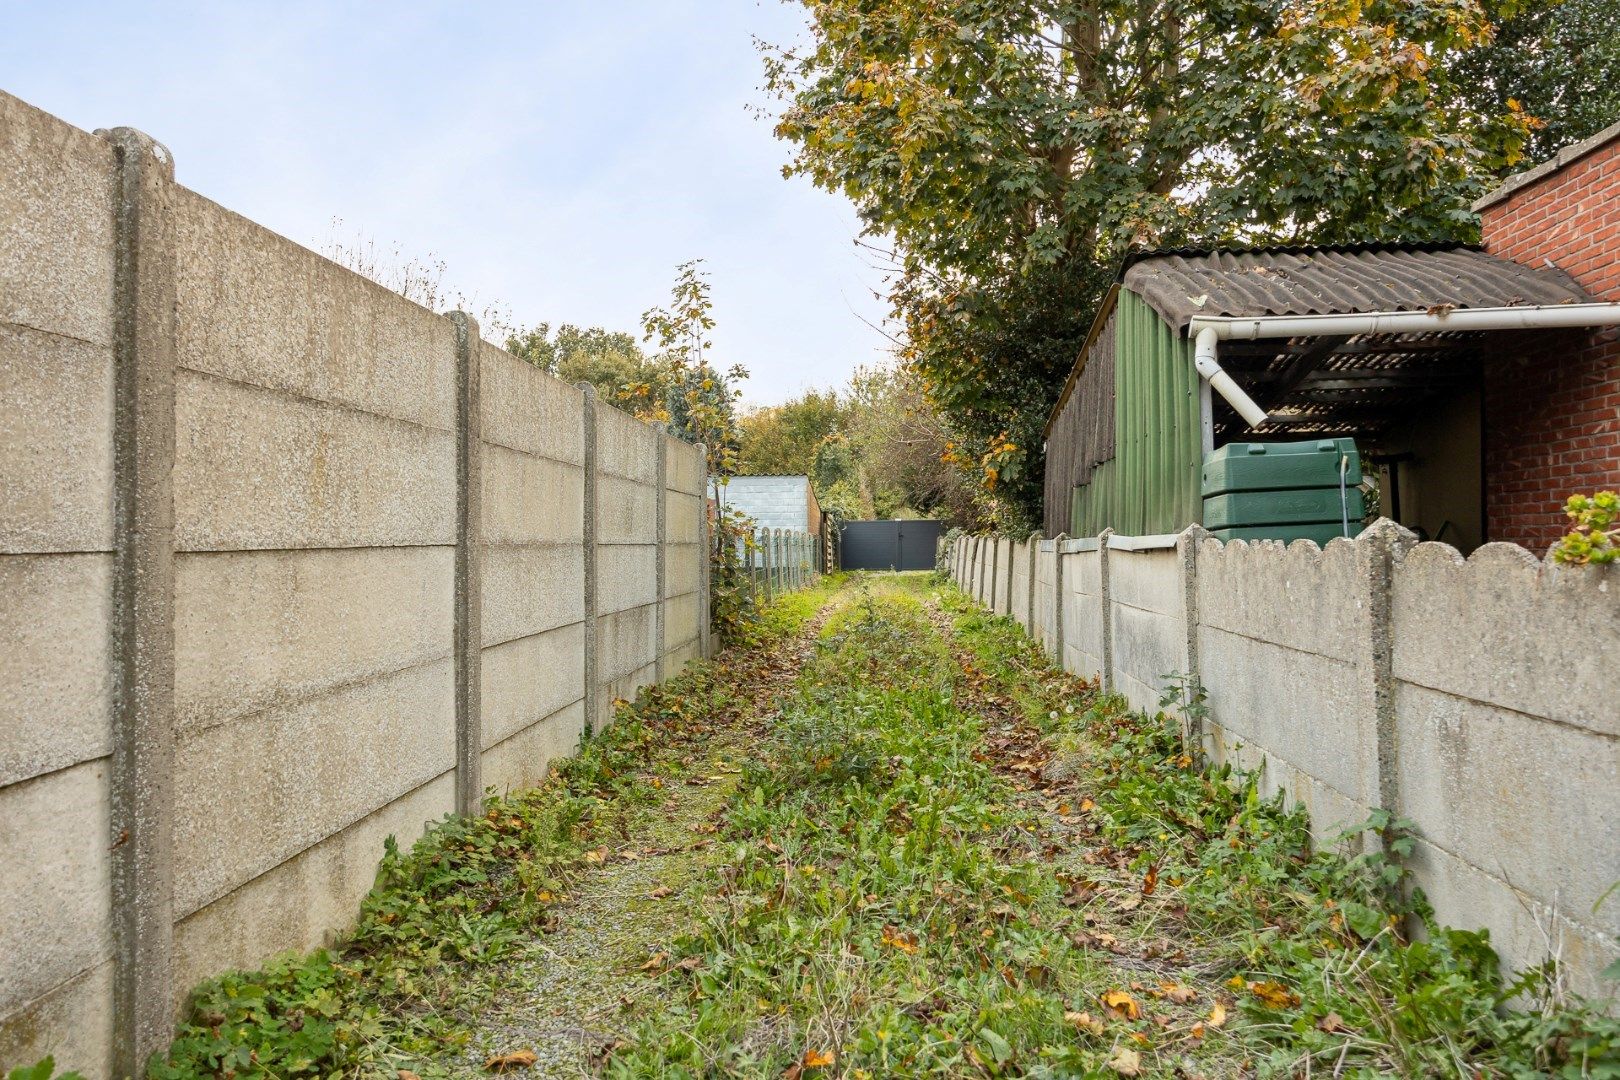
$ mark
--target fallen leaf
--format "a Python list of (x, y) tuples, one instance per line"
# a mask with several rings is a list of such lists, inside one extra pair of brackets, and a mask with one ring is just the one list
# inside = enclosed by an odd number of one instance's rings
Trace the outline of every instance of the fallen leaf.
[(1141, 892), (1143, 896), (1148, 896), (1152, 895), (1156, 888), (1158, 882), (1159, 872), (1157, 864), (1150, 865), (1145, 875), (1141, 887)]
[(398, 1080), (421, 1080), (420, 1076), (411, 1070), (405, 1069), (399, 1069), (396, 1074)]
[(1271, 1008), (1288, 1008), (1299, 1004), (1299, 997), (1276, 982), (1249, 982), (1248, 988), (1262, 1003)]
[(605, 849), (595, 849), (584, 852), (582, 858), (586, 863), (601, 863), (605, 861), (606, 855)]
[(832, 1065), (836, 1059), (836, 1053), (831, 1050), (807, 1050), (801, 1060), (804, 1068), (821, 1068)]
[(667, 953), (661, 952), (656, 953), (637, 970), (655, 972), (660, 971), (665, 965), (669, 958)]
[(1107, 1063), (1110, 1068), (1122, 1077), (1136, 1077), (1141, 1075), (1142, 1071), (1140, 1054), (1135, 1050), (1121, 1046)]
[(689, 972), (696, 970), (703, 966), (703, 959), (697, 955), (684, 958), (675, 965), (676, 969)]
[(911, 954), (918, 951), (915, 934), (900, 931), (892, 925), (886, 925), (882, 931), (882, 943), (906, 953)]
[(1226, 1010), (1222, 1002), (1216, 1001), (1208, 1019), (1209, 1028), (1219, 1028), (1223, 1026), (1227, 1017)]
[(1331, 1012), (1319, 1020), (1315, 1026), (1320, 1030), (1327, 1033), (1335, 1033), (1345, 1030), (1346, 1026), (1342, 1017), (1335, 1012)]
[(1194, 1024), (1188, 1033), (1190, 1038), (1197, 1039), (1203, 1039), (1205, 1032), (1205, 1026), (1203, 1022), (1199, 1022)]
[(663, 899), (673, 894), (673, 890), (667, 886), (660, 885), (652, 890), (648, 893), (649, 898), (656, 899)]
[(1088, 1012), (1077, 1012), (1071, 1011), (1064, 1014), (1064, 1018), (1066, 1022), (1094, 1035), (1101, 1035), (1105, 1029), (1104, 1023), (1100, 1018), (1094, 1017)]
[(514, 1069), (531, 1067), (537, 1062), (537, 1056), (535, 1051), (524, 1049), (504, 1054), (490, 1057), (485, 1063), (485, 1069), (497, 1072), (504, 1072)]
[(1129, 994), (1121, 990), (1110, 990), (1101, 995), (1100, 1001), (1109, 1012), (1117, 1017), (1130, 1020), (1138, 1019), (1140, 1015), (1140, 1009), (1134, 998)]
[(1196, 992), (1191, 987), (1175, 983), (1162, 983), (1160, 989), (1160, 996), (1176, 1004), (1185, 1004), (1197, 998)]
[(1090, 797), (1084, 797), (1079, 804), (1079, 810), (1082, 812), (1088, 812), (1094, 809), (1096, 804)]

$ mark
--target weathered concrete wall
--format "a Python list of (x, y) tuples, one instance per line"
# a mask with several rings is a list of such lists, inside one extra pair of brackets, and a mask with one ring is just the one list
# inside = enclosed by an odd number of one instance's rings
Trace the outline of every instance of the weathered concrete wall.
[[(532, 785), (623, 697), (703, 652), (704, 453), (605, 406), (587, 423), (587, 396), (480, 340), (470, 319), (438, 316), (173, 183), (166, 153), (134, 132), (89, 135), (0, 94), (0, 476), (0, 712), (0, 912), (0, 1070), (54, 1052), (59, 1065), (96, 1077), (128, 1073), (164, 1042), (177, 1004), (199, 978), (319, 943), (352, 920), (389, 834), (409, 844), (430, 820), (476, 807), (482, 792)], [(587, 654), (595, 645), (596, 716), (587, 716)]]
[(1403, 554), (1393, 565), (1391, 627), (1398, 809), (1421, 825), (1416, 877), (1432, 900), (1456, 922), (1489, 927), (1497, 947), (1514, 960), (1539, 957), (1551, 936), (1580, 989), (1596, 990), (1592, 974), (1614, 958), (1620, 933), (1620, 905), (1612, 894), (1600, 908), (1597, 901), (1620, 877), (1620, 713), (1612, 706), (1615, 659), (1620, 653), (1620, 575), (1612, 568), (1559, 567), (1510, 544), (1486, 544), (1464, 560), (1448, 545), (1424, 543)]
[(1030, 615), (1032, 556), (1032, 547), (1029, 541), (1010, 543), (1010, 590), (1008, 611), (1022, 626), (1032, 626)]
[(116, 166), (113, 146), (0, 93), (0, 397), (0, 633), (0, 823), (0, 1070), (21, 1064), (48, 1039), (60, 1059), (106, 1072), (111, 1063), (114, 932), (110, 898), (112, 829), (114, 484), (114, 214)]
[(1196, 574), (1198, 674), (1208, 694), (1211, 724), (1206, 734), (1214, 757), (1261, 770), (1262, 788), (1269, 796), (1282, 789), (1311, 809), (1314, 829), (1320, 838), (1364, 819), (1378, 800), (1376, 729), (1370, 709), (1363, 709), (1369, 652), (1365, 626), (1366, 601), (1354, 543), (1336, 539), (1322, 551), (1313, 544), (1223, 543), (1207, 538), (1198, 544)]
[[(1446, 925), (1487, 929), (1511, 969), (1524, 969), (1557, 952), (1572, 987), (1592, 994), (1605, 991), (1596, 974), (1620, 953), (1620, 903), (1598, 901), (1620, 875), (1620, 723), (1610, 705), (1614, 657), (1620, 654), (1620, 570), (1546, 564), (1514, 545), (1485, 545), (1465, 560), (1449, 545), (1423, 543), (1383, 522), (1353, 541), (1221, 543), (1194, 529), (1176, 538), (1101, 538), (1048, 542), (1052, 570), (1037, 569), (1038, 587), (1062, 596), (1061, 607), (1036, 604), (1033, 631), (1074, 673), (1097, 677), (1141, 708), (1155, 709), (1165, 674), (1190, 673), (1207, 692), (1207, 717), (1189, 732), (1213, 759), (1257, 772), (1263, 790), (1309, 808), (1316, 837), (1329, 838), (1381, 808), (1415, 821), (1420, 843), (1408, 866)], [(984, 579), (995, 548), (962, 540), (954, 574), (964, 588)]]

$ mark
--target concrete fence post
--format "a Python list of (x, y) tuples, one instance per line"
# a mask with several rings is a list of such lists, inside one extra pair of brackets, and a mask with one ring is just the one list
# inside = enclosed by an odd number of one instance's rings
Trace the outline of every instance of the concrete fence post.
[(1042, 537), (1038, 530), (1026, 540), (1027, 557), (1026, 566), (1026, 628), (1031, 636), (1038, 636), (1036, 608), (1035, 604), (1037, 588), (1037, 568)]
[(756, 533), (760, 553), (763, 588), (766, 601), (770, 602), (775, 597), (773, 571), (772, 531), (767, 528), (759, 528)]
[(1398, 749), (1393, 670), (1392, 587), (1394, 565), (1419, 541), (1415, 534), (1387, 518), (1381, 518), (1360, 535), (1355, 544), (1359, 585), (1363, 594), (1361, 637), (1365, 652), (1357, 664), (1361, 684), (1362, 710), (1372, 718), (1373, 745), (1370, 749), (1376, 780), (1371, 794), (1379, 807), (1395, 815), (1400, 813), (1400, 794), (1398, 782)]
[(667, 423), (653, 424), (656, 442), (656, 467), (655, 534), (656, 545), (655, 568), (655, 680), (660, 683), (666, 678), (666, 604), (665, 599), (667, 576), (667, 485), (669, 440)]
[(1099, 599), (1101, 611), (1101, 668), (1102, 686), (1105, 692), (1112, 692), (1115, 685), (1113, 673), (1113, 634), (1112, 601), (1110, 581), (1110, 541), (1115, 532), (1107, 527), (1098, 537), (1099, 577)]
[(167, 149), (133, 128), (98, 132), (113, 145), (116, 160), (114, 242), (114, 535), (113, 612), (114, 696), (110, 793), (110, 895), (114, 954), (112, 1059), (115, 1076), (144, 1076), (146, 1061), (172, 1041), (174, 990), (173, 774), (174, 770), (174, 508), (172, 474), (175, 457), (176, 280), (173, 163)]
[(1053, 540), (1054, 565), (1053, 572), (1053, 594), (1052, 599), (1053, 609), (1051, 643), (1053, 654), (1059, 668), (1066, 670), (1066, 659), (1064, 610), (1065, 604), (1064, 581), (1064, 554), (1062, 547), (1067, 538), (1067, 533), (1060, 533)]
[[(1190, 683), (1190, 689), (1195, 692), (1202, 688), (1198, 635), (1199, 624), (1197, 581), (1197, 564), (1199, 549), (1203, 540), (1209, 535), (1201, 526), (1194, 524), (1183, 530), (1177, 538), (1176, 547), (1182, 577), (1183, 599), (1185, 673)], [(1181, 719), (1183, 744), (1188, 754), (1202, 751), (1205, 734), (1202, 716), (1184, 710)]]
[(1006, 577), (1006, 584), (1001, 591), (1001, 605), (1007, 609), (1000, 613), (1007, 616), (1017, 623), (1017, 609), (1013, 605), (1013, 579), (1017, 569), (1017, 543), (1009, 535), (1008, 542), (1008, 563), (1002, 572)]
[(479, 329), (475, 320), (458, 310), (448, 316), (453, 327), (457, 378), (457, 494), (453, 637), (456, 739), (455, 806), (457, 813), (471, 817), (482, 812), (481, 656), (482, 652), (481, 588), (482, 542), (482, 493), (481, 385), (479, 353)]
[(988, 572), (989, 554), (987, 548), (987, 538), (985, 534), (979, 534), (976, 538), (973, 583), (973, 591), (974, 599), (982, 605), (986, 600), (986, 587), (988, 579)]
[(711, 635), (711, 577), (715, 542), (711, 535), (709, 515), (709, 498), (710, 480), (707, 470), (707, 453), (705, 444), (697, 444), (696, 449), (703, 463), (699, 499), (699, 568), (698, 632), (700, 643), (700, 655), (706, 659), (713, 656), (713, 645)]
[(583, 568), (583, 609), (582, 614), (584, 675), (583, 698), (585, 714), (584, 729), (587, 736), (594, 732), (600, 709), (599, 662), (597, 644), (598, 631), (597, 535), (597, 392), (591, 384), (582, 382), (577, 384), (583, 395), (582, 409), (583, 521), (582, 544)]

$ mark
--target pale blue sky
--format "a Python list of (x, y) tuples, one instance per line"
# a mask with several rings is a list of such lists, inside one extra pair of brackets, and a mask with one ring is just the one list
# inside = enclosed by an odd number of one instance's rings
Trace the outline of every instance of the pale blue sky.
[(172, 149), (181, 183), (301, 243), (317, 248), (332, 236), (332, 221), (418, 255), (435, 253), (448, 264), (446, 285), (508, 306), (519, 323), (568, 321), (634, 331), (641, 311), (665, 299), (675, 263), (706, 257), (717, 304), (716, 359), (749, 366), (748, 401), (774, 403), (806, 386), (840, 383), (853, 366), (883, 358), (886, 340), (858, 318), (880, 321), (885, 306), (870, 294), (882, 281), (852, 245), (859, 223), (847, 201), (779, 176), (789, 148), (744, 107), (765, 102), (753, 35), (780, 42), (801, 34), (800, 10), (779, 0), (607, 0), (597, 3), (92, 3), (0, 1), (0, 88), (81, 127), (137, 126)]

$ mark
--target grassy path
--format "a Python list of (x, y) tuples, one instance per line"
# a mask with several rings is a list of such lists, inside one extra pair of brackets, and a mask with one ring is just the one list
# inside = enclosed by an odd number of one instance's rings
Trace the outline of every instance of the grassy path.
[[(204, 987), (157, 1078), (358, 1077), (417, 1080), (508, 1072), (525, 1076), (869, 1078), (904, 1077), (1620, 1077), (1620, 1024), (1527, 985), (1504, 991), (1484, 939), (1429, 925), (1426, 941), (1405, 942), (1399, 931), (1423, 917), (1422, 901), (1406, 897), (1400, 863), (1351, 837), (1343, 854), (1311, 849), (1306, 820), (1260, 797), (1248, 779), (1199, 767), (1166, 718), (1145, 716), (1052, 667), (1019, 630), (926, 575), (852, 577), (778, 602), (755, 640), (646, 694), (539, 789), (492, 802), (485, 819), (444, 821), (407, 854), (391, 853), (351, 941)], [(1401, 822), (1379, 822), (1386, 851), (1401, 851)], [(1523, 1013), (1498, 1008), (1518, 992)]]
[(775, 639), (721, 661), (708, 693), (688, 702), (707, 722), (660, 747), (625, 780), (657, 796), (617, 821), (614, 835), (586, 854), (586, 867), (550, 912), (542, 936), (533, 939), (474, 1022), (468, 1046), (459, 1060), (422, 1060), (419, 1072), (485, 1077), (488, 1061), (514, 1052), (535, 1054), (531, 1075), (543, 1078), (588, 1075), (609, 1056), (638, 1018), (659, 1011), (663, 989), (656, 977), (668, 964), (671, 945), (700, 915), (704, 885), (725, 857), (713, 838), (726, 806), (736, 797), (737, 779), (782, 696), (794, 687), (821, 619), (814, 614), (825, 594), (812, 593), (800, 598)]

